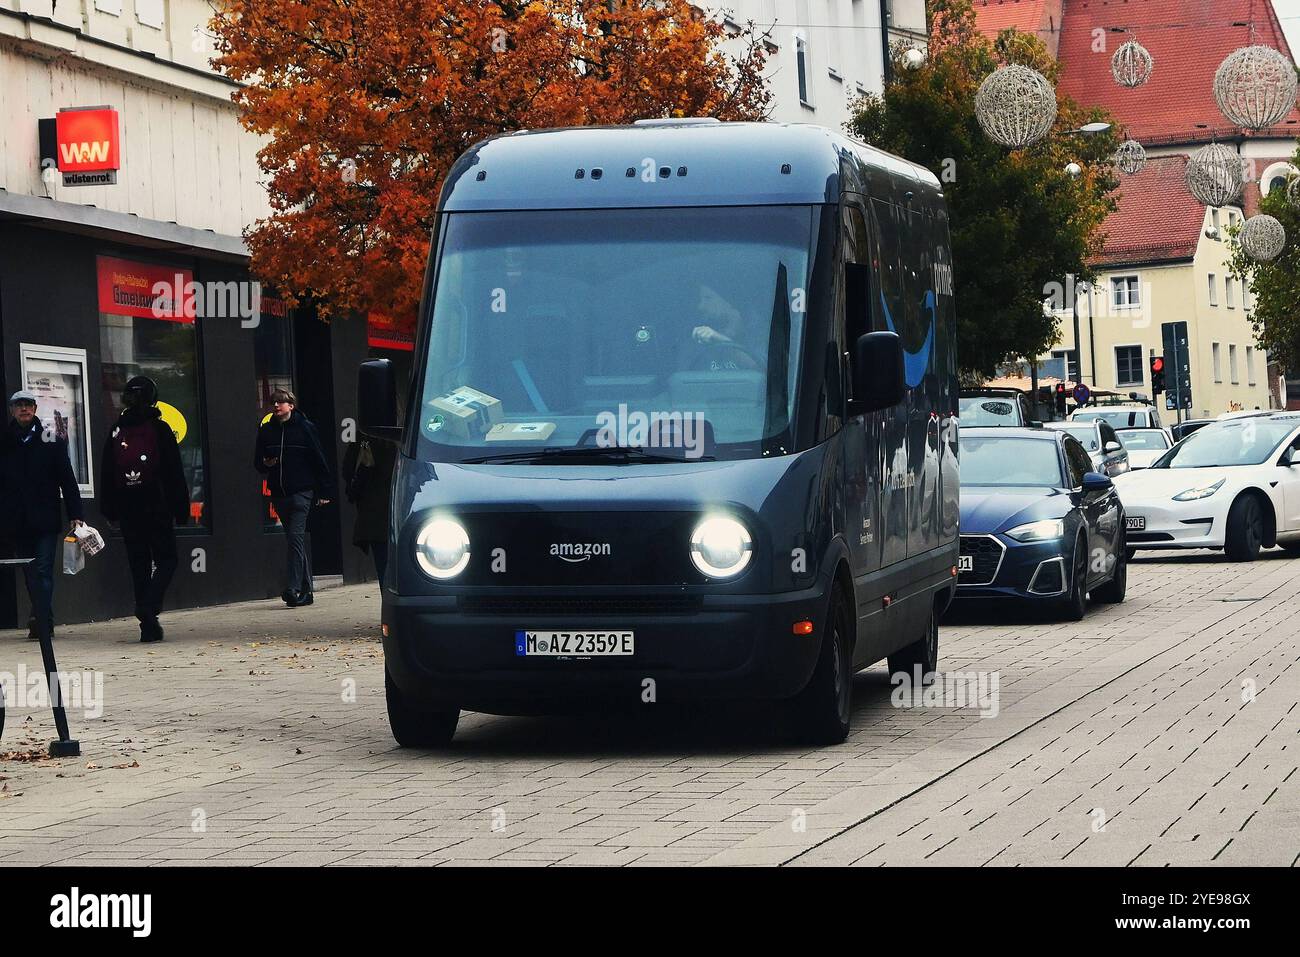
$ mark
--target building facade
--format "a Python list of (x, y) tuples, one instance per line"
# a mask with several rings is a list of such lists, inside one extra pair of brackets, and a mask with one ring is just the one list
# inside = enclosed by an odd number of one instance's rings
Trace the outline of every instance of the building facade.
[[(1256, 211), (1260, 196), (1285, 185), (1300, 128), (1300, 113), (1294, 109), (1276, 127), (1256, 132), (1233, 127), (1220, 113), (1213, 97), (1213, 79), (1219, 64), (1232, 50), (1257, 42), (1292, 55), (1269, 0), (1155, 0), (1117, 5), (1076, 0), (976, 0), (977, 24), (988, 37), (1011, 27), (1041, 37), (1060, 63), (1059, 91), (1085, 106), (1102, 106), (1118, 119), (1124, 135), (1143, 144), (1149, 158), (1141, 173), (1121, 176), (1117, 209), (1104, 224), (1104, 248), (1091, 264), (1098, 282), (1079, 293), (1080, 344), (1074, 343), (1073, 310), (1066, 298), (1057, 297), (1060, 340), (1048, 358), (1068, 358), (1071, 377), (1101, 391), (1150, 395), (1150, 357), (1164, 353), (1163, 328), (1169, 324), (1186, 322), (1191, 356), (1192, 406), (1184, 413), (1203, 418), (1236, 409), (1281, 408), (1287, 404), (1283, 374), (1255, 344), (1248, 289), (1227, 271), (1228, 231)], [(1236, 204), (1219, 208), (1202, 207), (1186, 188), (1185, 175), (1189, 154), (1209, 142), (1221, 142), (1240, 153), (1248, 181)], [(1148, 81), (1132, 90), (1119, 86), (1110, 73), (1113, 50), (1132, 35), (1154, 56), (1154, 69)]]
[(752, 21), (759, 35), (765, 35), (769, 60), (764, 74), (773, 95), (770, 119), (777, 122), (811, 123), (841, 130), (851, 117), (853, 103), (867, 93), (881, 94), (884, 88), (890, 43), (924, 50), (927, 33), (924, 0), (730, 0), (723, 8), (724, 21), (736, 29)]
[[(134, 602), (121, 543), (95, 508), (102, 444), (120, 409), (121, 386), (133, 375), (147, 374), (158, 382), (165, 415), (178, 437), (193, 504), (189, 524), (178, 531), (180, 566), (167, 601), (173, 608), (280, 594), (284, 540), (252, 456), (255, 432), (276, 386), (296, 387), (301, 407), (329, 437), (326, 453), (341, 462), (346, 420), (353, 415), (356, 365), (369, 352), (365, 323), (320, 323), (308, 309), (289, 310), (271, 289), (255, 299), (241, 230), (270, 211), (255, 159), (259, 141), (240, 126), (230, 96), (234, 86), (207, 66), (214, 47), (204, 28), (212, 9), (202, 0), (0, 0), (0, 345), (0, 392), (30, 388), (39, 395), (38, 415), (67, 437), (89, 522), (106, 534), (109, 549), (56, 587), (55, 621), (73, 622), (131, 614)], [(353, 520), (346, 502), (319, 509), (311, 528), (315, 572), (358, 580), (364, 573), (360, 553), (345, 544)], [(26, 619), (26, 592), (0, 574), (0, 628)], [(98, 168), (91, 172), (69, 172), (77, 164)]]

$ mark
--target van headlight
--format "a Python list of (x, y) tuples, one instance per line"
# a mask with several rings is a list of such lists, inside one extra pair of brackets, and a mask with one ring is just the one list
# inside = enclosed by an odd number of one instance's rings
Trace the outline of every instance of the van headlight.
[(1205, 487), (1187, 489), (1173, 496), (1173, 501), (1185, 502), (1198, 500), (1210, 497), (1216, 492), (1225, 484), (1226, 478)]
[(744, 525), (733, 518), (718, 516), (704, 519), (695, 529), (691, 538), (690, 548), (691, 560), (697, 569), (710, 578), (728, 578), (737, 575), (747, 567), (752, 555), (752, 538)]
[(1038, 521), (1018, 526), (1005, 532), (1008, 537), (1022, 543), (1046, 541), (1060, 539), (1064, 533), (1064, 522), (1060, 519)]
[(470, 555), (470, 542), (466, 531), (461, 524), (451, 518), (436, 518), (426, 523), (417, 536), (415, 550), (417, 562), (425, 573), (433, 578), (443, 580), (452, 578), (460, 574), (469, 563)]

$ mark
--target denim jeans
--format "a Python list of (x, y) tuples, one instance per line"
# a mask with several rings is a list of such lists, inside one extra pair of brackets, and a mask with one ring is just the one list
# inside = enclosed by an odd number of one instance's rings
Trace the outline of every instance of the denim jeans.
[(286, 588), (300, 595), (311, 594), (313, 589), (308, 539), (306, 528), (308, 516), (313, 502), (313, 492), (305, 491), (281, 498), (276, 496), (273, 500), (273, 505), (280, 519), (286, 535), (287, 553), (287, 577)]

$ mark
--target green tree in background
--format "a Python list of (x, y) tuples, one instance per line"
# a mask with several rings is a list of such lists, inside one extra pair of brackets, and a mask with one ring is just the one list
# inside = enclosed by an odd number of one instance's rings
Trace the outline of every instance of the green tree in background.
[[(1094, 135), (1067, 135), (1087, 122), (1113, 120), (1101, 110), (1086, 111), (1058, 92), (1058, 116), (1052, 133), (1041, 142), (1023, 150), (1007, 150), (987, 138), (975, 115), (975, 96), (982, 80), (1003, 64), (1017, 63), (1037, 69), (1055, 83), (1058, 66), (1042, 42), (1032, 35), (1005, 30), (995, 43), (978, 33), (970, 0), (932, 0), (926, 5), (932, 28), (925, 64), (909, 71), (897, 50), (892, 79), (882, 95), (862, 98), (847, 128), (852, 136), (925, 166), (941, 179), (947, 199), (952, 239), (960, 366), (965, 378), (989, 377), (1002, 362), (1042, 354), (1059, 340), (1058, 318), (1044, 311), (1044, 302), (1070, 275), (1090, 279), (1087, 260), (1099, 252), (1104, 238), (1101, 226), (1116, 204), (1111, 194), (1119, 184), (1110, 158), (1120, 140), (1115, 129)], [(1077, 179), (1065, 171), (1071, 161), (1083, 167)]]
[[(1300, 204), (1289, 199), (1286, 190), (1275, 189), (1260, 201), (1259, 212), (1270, 214), (1280, 221), (1286, 232), (1287, 242), (1282, 252), (1270, 262), (1259, 264), (1246, 255), (1239, 243), (1240, 226), (1229, 231), (1231, 273), (1249, 285), (1254, 307), (1250, 317), (1258, 345), (1267, 352), (1270, 362), (1280, 363), (1286, 371), (1300, 368)], [(1300, 163), (1299, 150), (1292, 163)]]

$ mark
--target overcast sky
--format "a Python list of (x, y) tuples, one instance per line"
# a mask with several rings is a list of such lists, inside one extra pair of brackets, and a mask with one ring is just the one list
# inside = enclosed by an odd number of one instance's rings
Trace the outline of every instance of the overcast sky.
[(1275, 11), (1281, 22), (1293, 55), (1300, 55), (1297, 51), (1300, 51), (1300, 0), (1274, 0)]

